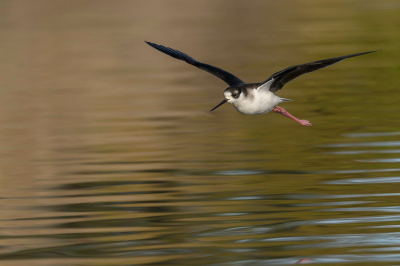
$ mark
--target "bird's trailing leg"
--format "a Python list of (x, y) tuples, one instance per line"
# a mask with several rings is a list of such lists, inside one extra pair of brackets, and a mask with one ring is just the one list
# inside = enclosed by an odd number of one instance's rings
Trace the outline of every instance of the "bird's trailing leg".
[(295, 117), (288, 112), (283, 108), (278, 106), (274, 106), (276, 107), (273, 109), (274, 112), (279, 113), (296, 121), (302, 125), (305, 126), (312, 126), (312, 125), (309, 121), (305, 120), (300, 120)]

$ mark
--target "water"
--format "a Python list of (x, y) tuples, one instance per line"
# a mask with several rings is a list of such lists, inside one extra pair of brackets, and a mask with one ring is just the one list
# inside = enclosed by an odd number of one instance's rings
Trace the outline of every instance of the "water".
[[(0, 261), (2, 266), (20, 265), (292, 265), (303, 258), (317, 265), (396, 265), (400, 263), (400, 193), (398, 189), (400, 166), (398, 115), (400, 111), (398, 83), (400, 4), (396, 1), (333, 1), (326, 1), (59, 1), (5, 1), (1, 2), (0, 85)], [(328, 68), (300, 78), (284, 87), (279, 96), (296, 100), (282, 106), (297, 117), (312, 121), (313, 127), (304, 127), (280, 115), (243, 116), (227, 104), (212, 113), (208, 111), (222, 100), (222, 92), (228, 86), (209, 74), (166, 56), (146, 45), (144, 39), (181, 50), (201, 61), (226, 69), (248, 82), (262, 81), (271, 74), (291, 65), (336, 56), (380, 49), (377, 53), (350, 59)]]

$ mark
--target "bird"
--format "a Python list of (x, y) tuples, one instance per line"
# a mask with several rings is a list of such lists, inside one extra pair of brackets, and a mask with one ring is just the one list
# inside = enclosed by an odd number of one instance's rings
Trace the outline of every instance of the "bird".
[(313, 126), (308, 120), (302, 120), (295, 117), (277, 104), (285, 102), (292, 101), (291, 99), (282, 98), (274, 94), (286, 84), (300, 76), (330, 66), (343, 60), (349, 58), (363, 55), (378, 51), (379, 50), (365, 52), (325, 59), (308, 63), (291, 66), (273, 74), (267, 79), (259, 83), (246, 83), (234, 75), (226, 71), (214, 66), (200, 62), (188, 55), (180, 51), (161, 45), (145, 41), (149, 45), (159, 51), (179, 60), (182, 60), (191, 65), (210, 73), (226, 82), (230, 86), (223, 92), (224, 100), (209, 111), (213, 111), (225, 103), (231, 103), (238, 112), (247, 115), (255, 115), (264, 114), (272, 111), (283, 115), (294, 120), (304, 126)]

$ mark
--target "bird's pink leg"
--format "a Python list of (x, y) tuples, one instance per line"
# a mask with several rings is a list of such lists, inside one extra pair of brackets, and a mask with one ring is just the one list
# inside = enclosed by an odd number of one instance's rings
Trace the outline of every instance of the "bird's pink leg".
[(273, 110), (274, 112), (279, 113), (296, 121), (304, 126), (312, 126), (312, 125), (309, 121), (305, 120), (300, 120), (295, 117), (288, 112), (283, 108), (278, 106), (274, 106), (276, 107)]
[(311, 262), (311, 259), (307, 258), (308, 259), (302, 259), (296, 262), (296, 264), (307, 263)]

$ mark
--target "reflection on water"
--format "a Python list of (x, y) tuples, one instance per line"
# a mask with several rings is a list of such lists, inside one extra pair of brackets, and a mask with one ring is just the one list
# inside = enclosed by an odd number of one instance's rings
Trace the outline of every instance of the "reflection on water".
[(400, 132), (376, 132), (374, 133), (358, 133), (344, 134), (345, 137), (359, 138), (362, 137), (379, 137), (392, 136), (396, 136), (400, 135)]
[(343, 143), (331, 144), (324, 146), (327, 147), (395, 147), (400, 146), (400, 141), (381, 141), (377, 142), (367, 142), (349, 143)]
[(385, 159), (369, 159), (359, 160), (357, 161), (364, 162), (375, 162), (380, 163), (378, 162), (387, 163), (396, 163), (400, 162), (400, 158), (389, 158)]
[(337, 180), (326, 182), (328, 184), (362, 184), (381, 183), (395, 183), (400, 182), (400, 177), (380, 177), (378, 178), (357, 178), (351, 179)]
[(390, 150), (368, 150), (350, 151), (342, 151), (328, 152), (328, 154), (359, 154), (376, 153), (400, 153), (400, 150), (398, 149), (392, 149)]
[[(398, 185), (400, 135), (397, 123), (400, 110), (398, 88), (399, 6), (396, 1), (294, 1), (208, 1), (188, 2), (172, 1), (64, 2), (43, 1), (41, 6), (30, 2), (8, 1), (2, 3), (1, 43), (0, 152), (0, 265), (292, 265), (303, 259), (314, 264), (373, 265), (393, 265), (400, 262), (399, 245), (400, 207)], [(249, 82), (262, 81), (271, 74), (291, 65), (341, 55), (379, 49), (383, 50), (371, 56), (349, 60), (298, 79), (279, 92), (280, 97), (296, 99), (284, 106), (292, 113), (313, 123), (313, 128), (304, 128), (279, 115), (243, 116), (227, 105), (212, 114), (208, 112), (221, 98), (226, 85), (209, 74), (161, 54), (144, 44), (144, 39), (179, 49), (200, 60), (228, 70)]]

